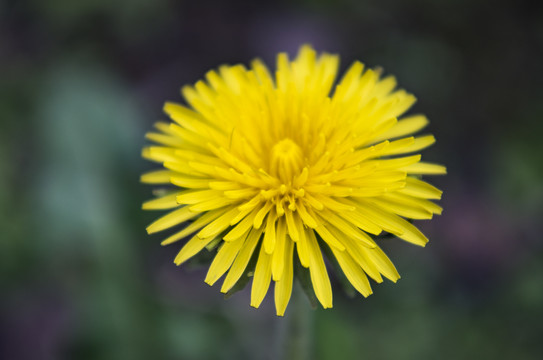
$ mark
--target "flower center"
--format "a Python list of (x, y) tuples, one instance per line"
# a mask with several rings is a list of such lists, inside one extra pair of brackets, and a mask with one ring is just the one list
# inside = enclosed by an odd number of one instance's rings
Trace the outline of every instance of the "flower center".
[(291, 183), (295, 175), (299, 174), (303, 167), (303, 153), (301, 148), (293, 141), (290, 139), (286, 138), (276, 143), (272, 148), (270, 160), (270, 171), (272, 175), (280, 179), (283, 183), (287, 184)]

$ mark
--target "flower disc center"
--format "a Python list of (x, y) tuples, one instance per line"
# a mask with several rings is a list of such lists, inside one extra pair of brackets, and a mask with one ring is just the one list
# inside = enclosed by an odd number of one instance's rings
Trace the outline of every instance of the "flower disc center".
[(272, 175), (282, 180), (283, 183), (287, 184), (293, 181), (294, 176), (300, 173), (303, 167), (303, 153), (301, 148), (295, 142), (288, 138), (285, 138), (274, 145), (271, 150), (270, 163), (270, 171)]

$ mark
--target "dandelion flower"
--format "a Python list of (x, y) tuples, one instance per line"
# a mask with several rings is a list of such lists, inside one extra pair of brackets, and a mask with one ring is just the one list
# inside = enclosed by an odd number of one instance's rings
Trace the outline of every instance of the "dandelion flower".
[(283, 52), (278, 55), (275, 77), (260, 60), (254, 60), (248, 69), (242, 65), (222, 66), (207, 73), (204, 80), (181, 89), (188, 106), (167, 102), (163, 109), (174, 122), (158, 122), (146, 138), (156, 144), (143, 148), (143, 158), (163, 164), (163, 169), (143, 174), (142, 183), (170, 185), (170, 191), (144, 203), (142, 208), (150, 210), (171, 210), (147, 227), (148, 234), (183, 226), (164, 240), (163, 245), (181, 241), (185, 242), (174, 261), (180, 265), (206, 248), (214, 255), (204, 282), (212, 285), (225, 275), (220, 291), (228, 292), (249, 272), (252, 276), (251, 306), (259, 307), (273, 280), (277, 315), (283, 315), (290, 299), (297, 262), (308, 271), (315, 295), (324, 308), (332, 308), (332, 291), (323, 251), (337, 264), (353, 287), (365, 297), (372, 293), (367, 276), (380, 284), (383, 276), (394, 282), (400, 278), (397, 270), (377, 244), (380, 234), (390, 234), (422, 247), (429, 241), (409, 220), (430, 219), (442, 209), (431, 200), (440, 199), (442, 191), (421, 180), (421, 175), (445, 174), (444, 166), (423, 162), (416, 152), (433, 144), (435, 140), (432, 135), (410, 136), (428, 124), (427, 118), (419, 114), (400, 118), (415, 103), (415, 97), (403, 90), (397, 90), (395, 77), (381, 77), (379, 70), (365, 69), (362, 63), (356, 62), (337, 80), (339, 56), (325, 53), (318, 56), (308, 45), (302, 46), (293, 62)]

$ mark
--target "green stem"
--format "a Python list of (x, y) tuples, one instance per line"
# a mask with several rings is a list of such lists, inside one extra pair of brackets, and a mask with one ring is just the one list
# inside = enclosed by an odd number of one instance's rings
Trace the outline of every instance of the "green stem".
[(313, 311), (303, 291), (297, 283), (294, 283), (292, 296), (284, 318), (278, 319), (280, 322), (278, 328), (278, 358), (288, 360), (307, 360), (311, 359), (312, 342), (313, 334)]

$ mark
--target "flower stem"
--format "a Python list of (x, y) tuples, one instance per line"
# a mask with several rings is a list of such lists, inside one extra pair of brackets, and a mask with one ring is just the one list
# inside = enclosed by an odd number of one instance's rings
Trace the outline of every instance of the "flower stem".
[(305, 296), (302, 289), (295, 284), (287, 313), (283, 319), (279, 319), (278, 336), (278, 358), (288, 360), (294, 359), (299, 360), (307, 360), (311, 359), (313, 332), (312, 326), (313, 320), (313, 311)]

